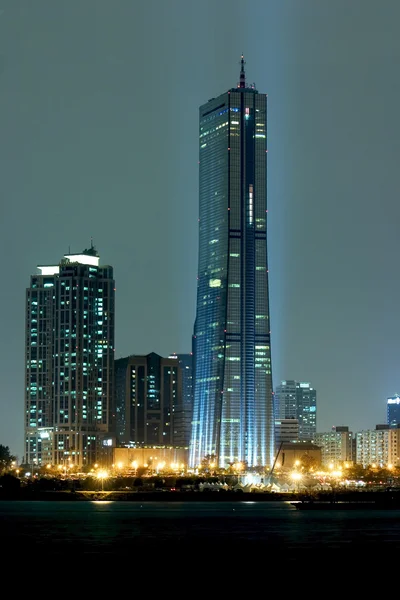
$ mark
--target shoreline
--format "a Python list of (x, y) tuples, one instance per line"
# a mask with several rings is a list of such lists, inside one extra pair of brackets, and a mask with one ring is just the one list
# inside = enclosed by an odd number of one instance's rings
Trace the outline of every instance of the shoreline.
[(228, 502), (284, 502), (292, 504), (298, 510), (328, 509), (337, 508), (377, 508), (400, 509), (400, 491), (348, 492), (333, 494), (321, 494), (311, 497), (303, 494), (289, 493), (226, 491), (119, 491), (45, 490), (29, 490), (25, 489), (9, 490), (0, 490), (0, 501), (46, 501), (56, 502), (60, 501), (77, 502), (107, 501), (120, 502), (209, 502), (215, 503)]

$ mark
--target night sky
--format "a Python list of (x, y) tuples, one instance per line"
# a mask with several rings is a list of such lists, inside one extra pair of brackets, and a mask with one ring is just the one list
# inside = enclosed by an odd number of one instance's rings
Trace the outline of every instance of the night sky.
[(116, 358), (130, 354), (190, 352), (196, 299), (198, 190), (198, 106), (238, 84), (240, 53), (245, 53), (247, 79), (268, 95), (268, 183), (270, 290), (274, 387), (283, 379), (309, 381), (317, 390), (317, 431), (327, 431), (334, 425), (347, 425), (355, 432), (386, 422), (386, 397), (400, 391), (400, 255), (399, 251), (400, 99), (400, 2), (396, 0), (201, 0), (68, 0), (0, 0), (0, 242), (2, 261), (0, 296), (0, 442), (23, 458), (25, 289), (38, 264), (57, 263), (65, 252), (78, 252), (89, 246), (92, 236), (103, 264), (113, 265), (116, 282)]

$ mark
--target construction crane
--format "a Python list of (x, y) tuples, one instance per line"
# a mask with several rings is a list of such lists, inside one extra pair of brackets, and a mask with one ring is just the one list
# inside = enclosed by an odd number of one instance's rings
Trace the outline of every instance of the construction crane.
[(282, 440), (279, 447), (279, 448), (274, 460), (273, 464), (269, 473), (266, 478), (265, 485), (272, 483), (272, 477), (276, 464), (278, 458), (282, 448), (283, 442)]

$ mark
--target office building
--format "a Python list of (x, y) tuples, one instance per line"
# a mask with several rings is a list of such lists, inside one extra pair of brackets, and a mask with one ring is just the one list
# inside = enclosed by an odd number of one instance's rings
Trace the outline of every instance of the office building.
[(277, 386), (274, 396), (275, 419), (296, 418), (298, 413), (297, 408), (297, 381), (292, 380), (281, 381), (281, 385)]
[(286, 442), (295, 442), (299, 440), (299, 423), (297, 419), (292, 418), (288, 419), (275, 419), (275, 441), (276, 449), (278, 450), (281, 443)]
[(65, 254), (59, 265), (38, 266), (38, 274), (32, 276), (26, 295), (26, 356), (25, 427), (25, 462), (32, 465), (55, 464), (82, 466), (95, 463), (102, 454), (103, 444), (109, 444), (113, 434), (114, 416), (112, 402), (113, 394), (114, 342), (114, 305), (115, 289), (112, 266), (99, 266), (99, 256), (93, 245), (80, 254)]
[(317, 413), (316, 400), (316, 391), (308, 382), (300, 382), (292, 380), (281, 381), (281, 384), (276, 388), (274, 396), (275, 410), (276, 418), (285, 419), (297, 419), (299, 423), (299, 440), (313, 440), (316, 432), (316, 417)]
[(164, 358), (154, 352), (147, 355), (132, 355), (115, 361), (115, 382), (117, 429), (117, 445), (122, 446), (142, 447), (151, 446), (175, 446), (175, 409), (181, 403), (182, 389), (182, 378), (181, 369), (176, 357)]
[(220, 467), (239, 461), (250, 467), (272, 464), (274, 453), (274, 429), (272, 389), (267, 247), (267, 97), (246, 82), (243, 57), (238, 85), (200, 107), (199, 139), (199, 247), (196, 316), (194, 330), (194, 407), (190, 456), (190, 466), (197, 466), (207, 456), (214, 455)]
[(387, 423), (392, 427), (397, 427), (400, 423), (400, 397), (397, 393), (396, 395), (387, 399)]

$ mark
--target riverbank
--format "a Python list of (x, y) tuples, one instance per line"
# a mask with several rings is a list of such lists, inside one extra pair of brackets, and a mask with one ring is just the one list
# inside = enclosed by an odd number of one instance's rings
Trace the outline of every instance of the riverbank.
[[(273, 501), (288, 500), (288, 497), (284, 498), (284, 494), (278, 494), (265, 492), (261, 493), (254, 493), (230, 491), (219, 492), (179, 491), (174, 492), (160, 491), (64, 491), (45, 491), (20, 489), (12, 492), (0, 492), (0, 500), (31, 501), (66, 501), (83, 502), (92, 501), (149, 502), (187, 502), (192, 501), (203, 502), (207, 501), (218, 502), (222, 501), (226, 502), (237, 501)], [(296, 496), (290, 495), (290, 500)]]
[(0, 500), (15, 501), (60, 501), (83, 502), (100, 501), (129, 502), (272, 502), (282, 501), (292, 503), (298, 509), (310, 510), (318, 508), (341, 508), (358, 506), (362, 508), (387, 508), (400, 509), (400, 489), (395, 491), (350, 491), (314, 494), (313, 496), (295, 493), (255, 492), (246, 492), (238, 490), (200, 491), (134, 491), (130, 490), (110, 491), (56, 490), (37, 490), (29, 488), (21, 488), (13, 490), (0, 489)]

